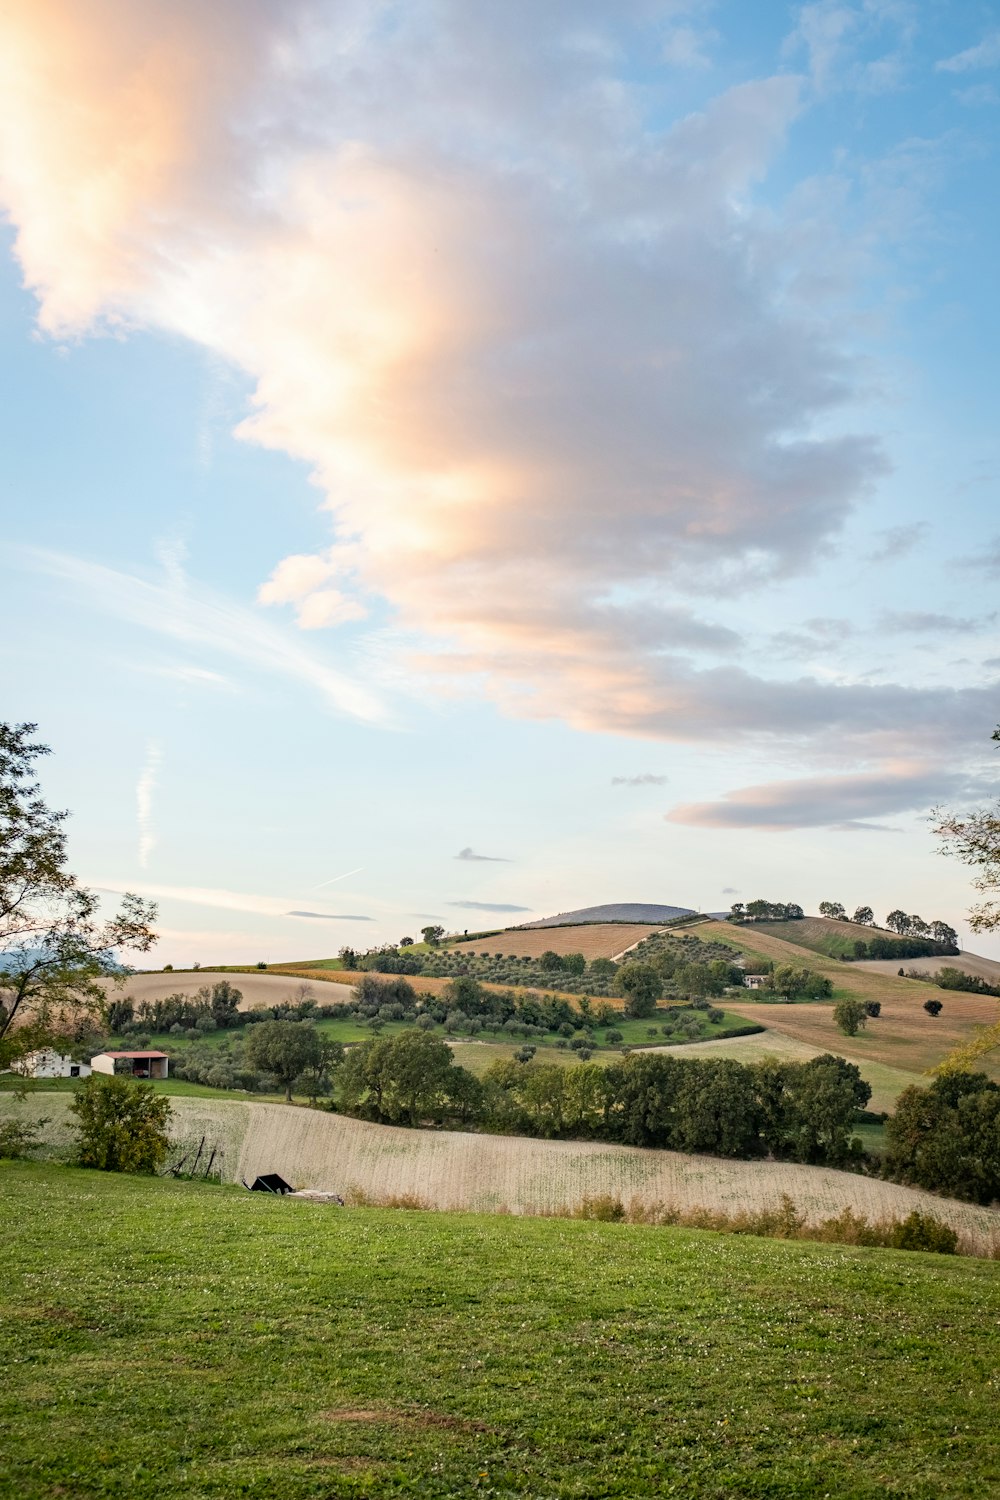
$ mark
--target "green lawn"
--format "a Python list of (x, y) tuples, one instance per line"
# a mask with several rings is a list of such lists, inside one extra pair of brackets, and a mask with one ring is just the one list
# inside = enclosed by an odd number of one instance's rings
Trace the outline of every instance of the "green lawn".
[(334, 1208), (161, 1179), (131, 1179), (58, 1167), (0, 1163), (5, 1300), (0, 1326), (0, 1493), (24, 1500), (99, 1496), (327, 1500), (331, 1497), (624, 1497), (667, 1496), (940, 1500), (998, 1493), (1000, 1474), (996, 1397), (1000, 1264), (596, 1223)]

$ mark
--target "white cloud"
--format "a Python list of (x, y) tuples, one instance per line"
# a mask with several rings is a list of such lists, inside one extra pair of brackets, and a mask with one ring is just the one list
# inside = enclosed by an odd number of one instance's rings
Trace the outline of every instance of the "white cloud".
[(138, 862), (140, 868), (145, 869), (156, 843), (156, 836), (153, 815), (153, 795), (158, 783), (158, 775), (162, 762), (162, 750), (156, 742), (150, 741), (147, 747), (144, 765), (137, 782), (136, 791), (137, 820), (139, 837), (138, 842)]
[(1000, 66), (1000, 28), (987, 34), (981, 42), (950, 57), (939, 61), (936, 65), (937, 70), (952, 73), (960, 73)]
[(320, 653), (310, 650), (294, 635), (262, 620), (256, 612), (189, 584), (181, 597), (173, 584), (161, 585), (90, 561), (34, 548), (21, 551), (28, 565), (75, 586), (97, 608), (152, 633), (167, 637), (205, 655), (223, 655), (250, 668), (297, 682), (318, 693), (335, 710), (368, 723), (385, 723), (389, 715), (373, 688), (328, 665)]
[(800, 828), (824, 826), (847, 832), (883, 827), (870, 819), (892, 814), (924, 810), (960, 789), (963, 780), (942, 768), (904, 765), (844, 776), (822, 776), (768, 783), (728, 792), (719, 801), (678, 805), (665, 815), (670, 822), (707, 828), (752, 829), (782, 832)]

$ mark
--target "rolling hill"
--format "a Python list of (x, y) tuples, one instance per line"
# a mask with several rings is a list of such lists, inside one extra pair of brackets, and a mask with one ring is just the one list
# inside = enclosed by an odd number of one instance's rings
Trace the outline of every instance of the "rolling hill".
[(553, 916), (521, 925), (517, 930), (524, 930), (590, 923), (637, 923), (662, 924), (679, 917), (695, 915), (694, 909), (677, 906), (638, 902), (625, 902), (600, 905), (557, 914)]

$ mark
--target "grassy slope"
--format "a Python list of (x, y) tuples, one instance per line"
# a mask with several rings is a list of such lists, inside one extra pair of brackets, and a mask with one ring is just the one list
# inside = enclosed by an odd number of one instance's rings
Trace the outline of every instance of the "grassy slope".
[(754, 929), (791, 942), (799, 946), (832, 958), (852, 957), (856, 940), (868, 942), (874, 935), (893, 936), (887, 929), (876, 929), (847, 921), (817, 917), (806, 917), (796, 921), (753, 924)]
[[(585, 1195), (611, 1194), (626, 1202), (735, 1212), (777, 1208), (781, 1193), (787, 1193), (811, 1223), (834, 1217), (849, 1207), (873, 1220), (904, 1217), (916, 1208), (949, 1222), (970, 1248), (984, 1254), (1000, 1242), (1000, 1212), (943, 1199), (871, 1177), (789, 1163), (740, 1161), (592, 1142), (555, 1141), (454, 1131), (415, 1130), (378, 1125), (303, 1107), (215, 1098), (175, 1099), (171, 1130), (177, 1156), (205, 1141), (205, 1161), (215, 1149), (214, 1165), (226, 1182), (250, 1181), (260, 1172), (279, 1171), (293, 1186), (345, 1193), (356, 1188), (376, 1200), (410, 1194), (433, 1209), (542, 1214), (575, 1209)], [(75, 1140), (66, 1097), (49, 1093), (20, 1100), (0, 1096), (0, 1118), (46, 1119), (44, 1157), (51, 1161), (69, 1161)]]
[[(828, 976), (835, 986), (835, 998), (845, 995), (880, 1001), (883, 1013), (854, 1038), (842, 1036), (832, 1019), (833, 1004), (818, 1003), (790, 1006), (754, 1002), (738, 1003), (727, 1000), (727, 1007), (763, 1024), (769, 1029), (823, 1050), (836, 1052), (862, 1064), (875, 1064), (915, 1075), (935, 1066), (950, 1050), (973, 1035), (977, 1027), (989, 1024), (1000, 1016), (1000, 999), (943, 992), (944, 1010), (938, 1018), (929, 1017), (921, 1008), (929, 992), (925, 983), (829, 959), (759, 929), (741, 929), (722, 923), (704, 925), (699, 935), (733, 943), (749, 955), (809, 967)], [(1000, 1054), (983, 1059), (983, 1069), (1000, 1079)]]
[(931, 1256), (778, 1243), (679, 1230), (330, 1208), (193, 1185), (3, 1164), (6, 1315), (0, 1324), (3, 1356), (1, 1491), (27, 1500), (97, 1494), (147, 1500), (233, 1496), (264, 1500), (399, 1496), (722, 1497), (979, 1497), (1000, 1486), (1000, 1441), (995, 1420), (996, 1322), (1000, 1266)]

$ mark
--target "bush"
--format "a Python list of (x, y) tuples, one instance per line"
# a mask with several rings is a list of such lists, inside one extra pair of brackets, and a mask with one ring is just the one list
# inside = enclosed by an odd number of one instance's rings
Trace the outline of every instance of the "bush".
[(930, 1016), (935, 1017), (939, 1015), (943, 1008), (943, 1002), (936, 999), (929, 999), (922, 1004), (924, 1009)]
[(44, 1126), (49, 1123), (49, 1117), (34, 1121), (21, 1121), (11, 1120), (0, 1123), (0, 1159), (17, 1160), (25, 1158), (41, 1144), (39, 1137)]
[(933, 1217), (915, 1210), (904, 1220), (895, 1224), (891, 1232), (889, 1243), (894, 1248), (909, 1250), (922, 1250), (945, 1254), (955, 1254), (958, 1238), (956, 1231)]
[(79, 1162), (81, 1166), (128, 1173), (154, 1173), (166, 1158), (168, 1147), (167, 1124), (171, 1115), (170, 1100), (156, 1094), (151, 1086), (137, 1083), (125, 1077), (93, 1074), (75, 1094), (69, 1108), (79, 1121)]

